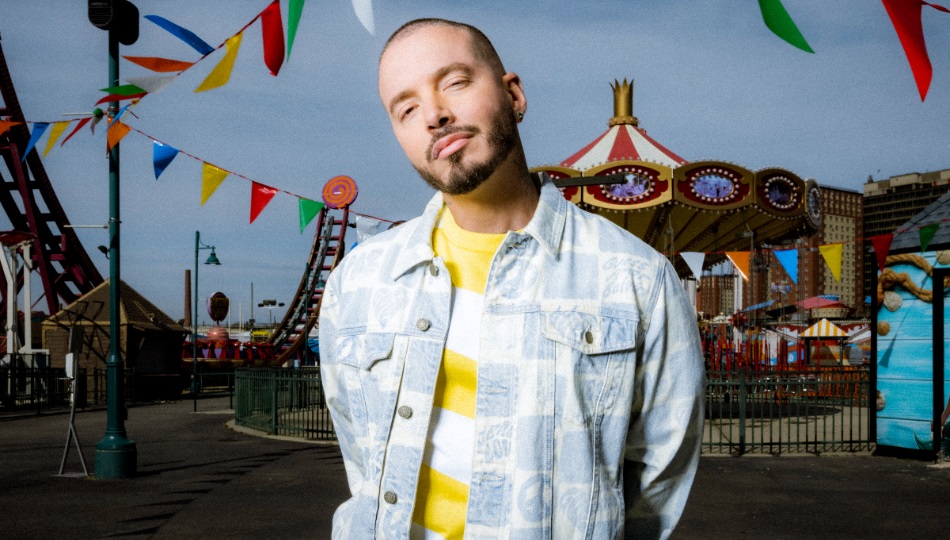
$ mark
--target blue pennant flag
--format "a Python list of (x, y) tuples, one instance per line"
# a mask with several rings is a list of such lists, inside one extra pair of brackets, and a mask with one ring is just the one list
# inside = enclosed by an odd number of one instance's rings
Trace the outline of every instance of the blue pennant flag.
[(774, 254), (794, 283), (798, 284), (798, 263), (799, 257), (797, 249), (788, 249), (786, 250), (777, 250), (773, 251)]
[(161, 143), (157, 141), (153, 141), (153, 161), (155, 176), (156, 180), (177, 155), (179, 150), (173, 147)]
[(22, 163), (32, 150), (38, 141), (49, 126), (49, 123), (41, 122), (36, 122), (34, 126), (32, 133), (25, 150), (21, 158)]
[(189, 45), (204, 56), (216, 50), (192, 32), (164, 18), (157, 15), (145, 15), (144, 18), (149, 20), (171, 33)]

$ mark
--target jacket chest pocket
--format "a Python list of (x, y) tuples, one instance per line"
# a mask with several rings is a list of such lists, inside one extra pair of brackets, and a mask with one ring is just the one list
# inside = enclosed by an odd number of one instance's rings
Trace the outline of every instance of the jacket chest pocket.
[(554, 344), (556, 402), (563, 407), (554, 413), (567, 423), (576, 425), (582, 423), (589, 427), (600, 418), (605, 408), (609, 408), (622, 392), (622, 388), (631, 388), (635, 371), (634, 354), (637, 342), (638, 317), (635, 311), (591, 308), (574, 308), (570, 309), (543, 309), (542, 336)]
[(343, 371), (350, 389), (357, 389), (361, 397), (362, 411), (357, 415), (362, 417), (372, 437), (385, 437), (394, 412), (398, 396), (405, 358), (407, 338), (393, 333), (365, 333), (339, 336), (337, 344), (339, 362), (346, 367)]

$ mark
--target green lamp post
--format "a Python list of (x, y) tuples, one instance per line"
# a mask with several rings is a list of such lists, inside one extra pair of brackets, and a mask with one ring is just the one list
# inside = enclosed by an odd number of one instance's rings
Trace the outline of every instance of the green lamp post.
[(199, 297), (198, 288), (199, 251), (205, 249), (210, 249), (211, 253), (205, 263), (207, 265), (219, 265), (221, 264), (215, 253), (215, 246), (203, 244), (200, 240), (200, 232), (196, 230), (195, 243), (195, 261), (194, 284), (194, 303), (192, 315), (193, 319), (192, 323), (193, 333), (192, 339), (193, 345), (193, 376), (191, 386), (191, 392), (193, 399), (193, 412), (197, 412), (197, 394), (199, 389), (198, 380), (198, 300)]

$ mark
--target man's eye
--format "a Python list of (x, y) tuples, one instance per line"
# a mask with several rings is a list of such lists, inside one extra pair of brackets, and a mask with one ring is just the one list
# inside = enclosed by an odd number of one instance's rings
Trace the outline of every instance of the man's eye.
[(464, 87), (468, 83), (468, 79), (455, 79), (448, 82), (446, 86), (448, 88), (455, 88)]
[(411, 106), (403, 109), (400, 113), (399, 117), (400, 119), (404, 119), (408, 117), (415, 110), (415, 106)]

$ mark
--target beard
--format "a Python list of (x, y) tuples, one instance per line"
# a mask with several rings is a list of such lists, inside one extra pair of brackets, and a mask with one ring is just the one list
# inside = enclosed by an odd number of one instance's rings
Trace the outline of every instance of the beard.
[[(487, 139), (491, 153), (484, 161), (466, 164), (462, 161), (465, 152), (464, 148), (447, 157), (450, 168), (444, 179), (437, 178), (431, 171), (418, 167), (414, 167), (425, 182), (435, 189), (449, 195), (463, 195), (472, 192), (488, 179), (508, 156), (515, 146), (517, 138), (517, 127), (513, 116), (503, 113), (496, 116), (495, 120), (489, 128)], [(460, 126), (450, 125), (434, 133), (426, 155), (427, 163), (433, 163), (432, 149), (438, 139), (452, 133), (461, 132), (481, 135), (481, 130), (474, 126)]]

